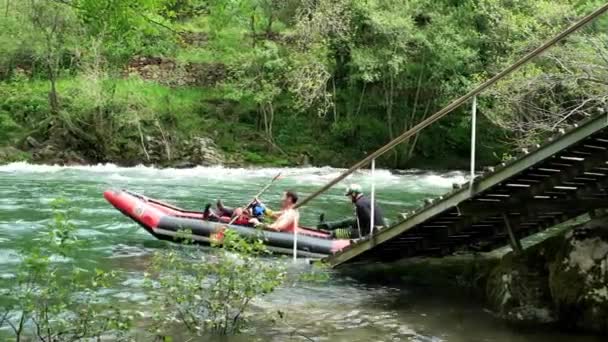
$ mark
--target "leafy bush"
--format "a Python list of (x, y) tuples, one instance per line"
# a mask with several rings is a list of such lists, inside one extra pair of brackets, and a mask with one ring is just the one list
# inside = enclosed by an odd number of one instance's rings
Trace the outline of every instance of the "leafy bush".
[(0, 141), (7, 141), (13, 137), (17, 131), (18, 131), (22, 128), (18, 124), (14, 122), (12, 118), (6, 112), (0, 111)]
[[(225, 230), (222, 235), (221, 248), (216, 248), (211, 251), (204, 251), (187, 243), (156, 253), (151, 271), (155, 276), (148, 275), (148, 287), (156, 293), (151, 298), (154, 304), (154, 321), (153, 332), (159, 340), (167, 338), (167, 332), (179, 324), (193, 334), (200, 335), (207, 333), (220, 334), (224, 335), (238, 333), (246, 323), (246, 313), (253, 299), (270, 293), (283, 283), (285, 276), (283, 268), (260, 258), (269, 253), (261, 240), (247, 241), (231, 230)], [(186, 239), (189, 234), (184, 232)]]
[(108, 273), (98, 269), (91, 272), (77, 267), (71, 258), (83, 244), (75, 235), (76, 228), (70, 221), (71, 213), (65, 201), (58, 200), (53, 203), (53, 218), (48, 228), (40, 233), (36, 246), (21, 251), (23, 259), (15, 278), (2, 286), (3, 290), (0, 294), (0, 328), (12, 331), (15, 341), (28, 340), (61, 342), (91, 339), (99, 339), (103, 336), (112, 338), (117, 341), (127, 339), (131, 318), (126, 316), (124, 312), (110, 303), (104, 304), (97, 290), (107, 287), (110, 281), (116, 277), (115, 273)]

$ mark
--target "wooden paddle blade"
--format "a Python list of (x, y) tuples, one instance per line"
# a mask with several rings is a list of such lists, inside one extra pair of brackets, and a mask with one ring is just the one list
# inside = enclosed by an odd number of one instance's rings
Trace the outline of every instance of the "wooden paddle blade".
[(224, 237), (224, 233), (227, 228), (226, 226), (221, 226), (214, 231), (214, 233), (210, 234), (209, 238), (212, 245), (220, 245), (223, 243)]

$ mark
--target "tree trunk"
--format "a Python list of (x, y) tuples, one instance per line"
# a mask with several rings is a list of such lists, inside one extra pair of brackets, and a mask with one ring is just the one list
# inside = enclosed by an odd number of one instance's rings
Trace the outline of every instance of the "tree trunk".
[(162, 139), (165, 147), (165, 151), (166, 155), (168, 161), (172, 161), (170, 144), (159, 121), (157, 119), (155, 122), (161, 134)]
[(262, 113), (263, 118), (264, 130), (264, 135), (267, 140), (268, 138), (269, 127), (268, 118), (268, 114), (266, 109), (265, 104), (263, 104), (259, 107)]
[[(421, 71), (417, 82), (417, 86), (411, 113), (404, 123), (404, 127), (403, 132), (405, 132), (411, 128), (415, 123), (417, 108), (419, 100), (422, 84), (423, 71)], [(417, 135), (413, 138), (409, 138), (403, 146), (403, 153), (405, 160), (402, 162), (407, 162), (411, 158), (411, 154), (413, 151), (412, 145), (415, 146), (417, 141)]]
[(273, 133), (274, 113), (274, 108), (271, 101), (268, 104), (268, 110), (270, 118), (269, 117), (268, 132), (268, 138), (273, 144), (274, 142)]
[[(391, 73), (389, 76), (388, 86), (385, 85), (385, 102), (387, 122), (387, 126), (389, 134), (389, 140), (393, 140), (395, 137), (393, 123), (394, 92), (394, 77)], [(393, 149), (391, 152), (393, 156), (393, 163), (396, 168), (399, 160), (399, 154), (397, 149)]]
[[(409, 148), (406, 155), (406, 162), (410, 160), (413, 157), (419, 136), (420, 133), (416, 133), (413, 138), (410, 138), (411, 142), (409, 145)], [(429, 112), (431, 103), (432, 101), (430, 98), (426, 106), (425, 110), (423, 114), (422, 119), (425, 119)]]
[(137, 120), (137, 126), (140, 138), (140, 142), (144, 153), (148, 162), (150, 162), (151, 159), (146, 147), (145, 141), (141, 127), (141, 122), (139, 117)]
[(332, 80), (333, 98), (333, 115), (334, 123), (337, 123), (339, 118), (338, 117), (338, 113), (336, 103), (337, 99), (336, 98), (336, 90), (335, 79), (332, 75)]
[(59, 105), (57, 92), (56, 85), (56, 78), (55, 71), (51, 65), (49, 65), (49, 76), (50, 86), (51, 88), (49, 94), (49, 102), (51, 110), (51, 113), (55, 115), (59, 113)]
[[(256, 39), (255, 21), (255, 15), (253, 14), (252, 13), (250, 21), (250, 25), (252, 40), (252, 47), (256, 48), (256, 43), (257, 37)], [(254, 10), (255, 12), (255, 9)]]
[(393, 77), (391, 74), (389, 77), (389, 83), (387, 88), (385, 85), (385, 101), (387, 121), (388, 129), (389, 133), (389, 137), (391, 141), (394, 139), (393, 120), (392, 114), (393, 106), (393, 94), (394, 82)]
[(364, 95), (365, 95), (366, 87), (367, 83), (363, 83), (363, 86), (361, 91), (358, 105), (357, 110), (355, 113), (355, 116), (358, 116), (362, 107)]

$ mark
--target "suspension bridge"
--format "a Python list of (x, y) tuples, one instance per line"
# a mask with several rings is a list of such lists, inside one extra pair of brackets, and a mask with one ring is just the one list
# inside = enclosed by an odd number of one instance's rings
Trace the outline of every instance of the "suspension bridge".
[[(451, 192), (438, 198), (426, 200), (423, 206), (412, 212), (403, 214), (403, 220), (392, 226), (373, 231), (370, 235), (353, 243), (341, 251), (325, 259), (334, 267), (350, 262), (373, 260), (387, 261), (416, 256), (443, 256), (461, 249), (485, 250), (507, 244), (516, 252), (522, 252), (520, 239), (587, 213), (593, 215), (608, 208), (608, 113), (595, 116), (559, 132), (543, 144), (526, 149), (516, 158), (489, 170), (480, 176), (475, 174), (476, 114), (477, 96), (559, 42), (608, 11), (608, 2), (600, 7), (494, 76), (372, 153), (318, 190), (301, 201), (296, 207), (302, 207), (359, 169), (371, 165), (372, 179), (376, 159), (464, 104), (472, 100), (471, 169), (470, 181), (464, 184), (456, 184)], [(375, 197), (372, 185), (372, 203)]]

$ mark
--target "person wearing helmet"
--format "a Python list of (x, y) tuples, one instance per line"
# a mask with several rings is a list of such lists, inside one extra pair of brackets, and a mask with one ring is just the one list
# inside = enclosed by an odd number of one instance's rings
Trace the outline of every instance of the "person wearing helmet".
[[(347, 189), (345, 195), (349, 197), (354, 206), (355, 212), (355, 218), (344, 220), (337, 222), (321, 222), (317, 227), (320, 229), (331, 230), (334, 237), (341, 238), (348, 238), (363, 237), (369, 235), (371, 231), (371, 212), (372, 204), (370, 199), (363, 194), (361, 186), (357, 184), (351, 184)], [(374, 227), (382, 227), (385, 225), (383, 213), (380, 207), (376, 205), (374, 207)]]

